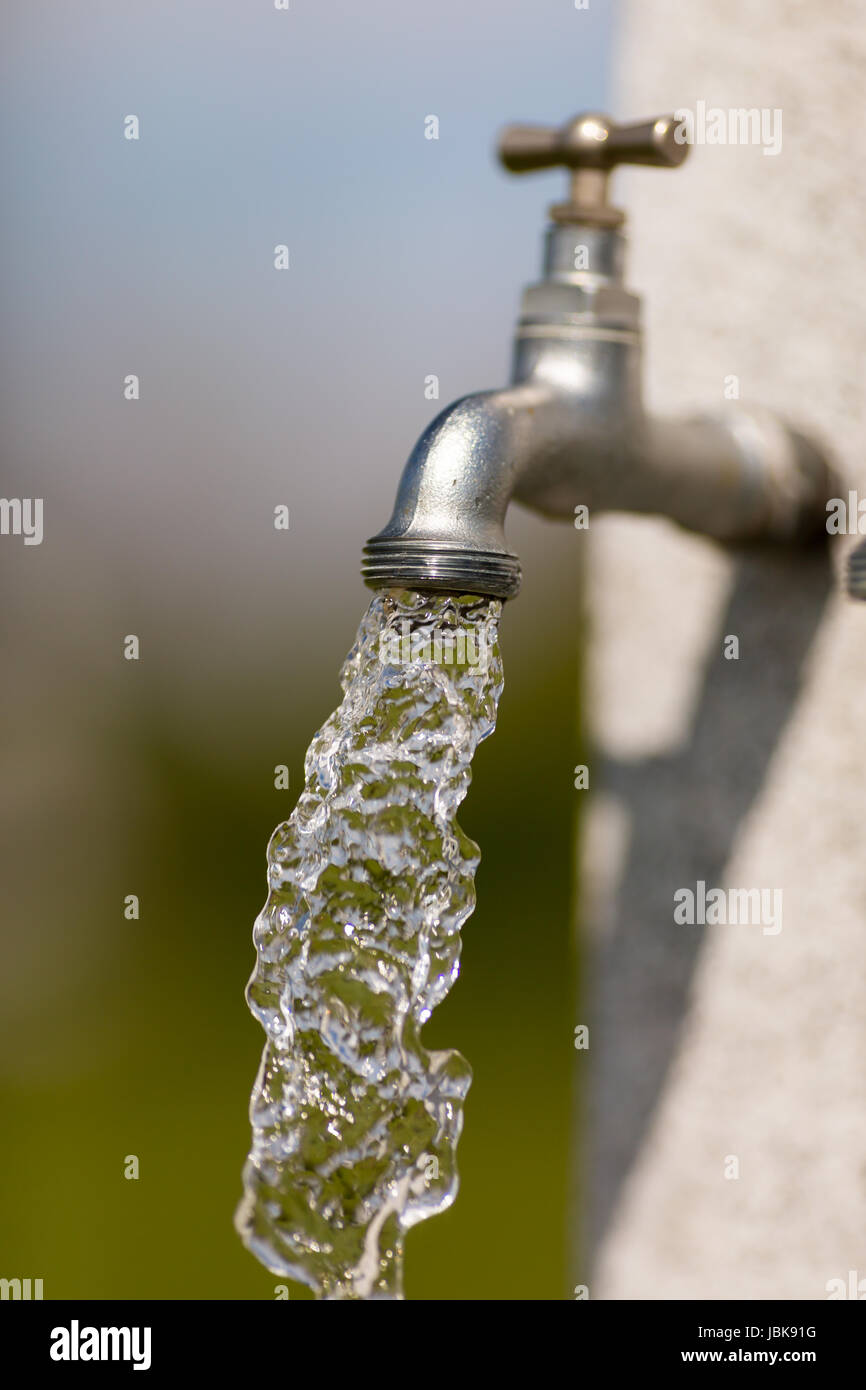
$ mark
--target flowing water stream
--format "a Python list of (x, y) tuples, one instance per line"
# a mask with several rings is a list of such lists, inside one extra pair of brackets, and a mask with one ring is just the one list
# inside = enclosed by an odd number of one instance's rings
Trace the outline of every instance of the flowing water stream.
[(257, 963), (247, 989), (248, 1004), (268, 1036), (250, 1104), (252, 1138), (236, 1225), (247, 1247), (274, 1273), (304, 1282), (321, 1298), (401, 1298), (403, 1240), (406, 1229), (449, 1206), (457, 1192), (456, 1148), (472, 1071), (459, 1052), (424, 1050), (420, 1029), (458, 977), (462, 925), (475, 906), (474, 877), (480, 853), (454, 819), (471, 781), (470, 763), (477, 746), (494, 728), (502, 681), (496, 600), (387, 591), (374, 597), (342, 672), (343, 702), (314, 738), (306, 755), (304, 790), (289, 820), (276, 829), (268, 849), (269, 897), (254, 926)]

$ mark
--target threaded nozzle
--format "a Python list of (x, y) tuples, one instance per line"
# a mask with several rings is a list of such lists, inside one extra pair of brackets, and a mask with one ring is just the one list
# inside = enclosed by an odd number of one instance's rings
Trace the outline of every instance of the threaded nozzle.
[(437, 542), (404, 537), (375, 537), (365, 544), (362, 565), (362, 577), (368, 586), (374, 588), (394, 587), (424, 591), (476, 594), (505, 600), (516, 595), (520, 587), (521, 571), (518, 558), (510, 553), (449, 546)]

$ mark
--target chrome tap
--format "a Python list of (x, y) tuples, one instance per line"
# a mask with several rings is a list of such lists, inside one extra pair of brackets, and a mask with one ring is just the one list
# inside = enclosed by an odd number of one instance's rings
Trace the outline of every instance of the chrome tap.
[(365, 546), (362, 573), (369, 586), (478, 593), (508, 599), (520, 589), (520, 563), (505, 543), (504, 521), (511, 498), (549, 517), (574, 519), (575, 508), (660, 514), (720, 541), (791, 541), (824, 531), (831, 472), (819, 447), (768, 411), (731, 404), (718, 413), (668, 420), (648, 415), (642, 402), (640, 298), (624, 287), (625, 214), (609, 202), (610, 173), (622, 162), (670, 169), (682, 163), (690, 150), (673, 116), (623, 126), (600, 114), (583, 114), (561, 128), (512, 126), (502, 133), (498, 158), (514, 174), (564, 165), (570, 174), (570, 197), (550, 210), (542, 281), (526, 288), (516, 332), (511, 386), (462, 397), (443, 411), (420, 437), (404, 469), (391, 521)]

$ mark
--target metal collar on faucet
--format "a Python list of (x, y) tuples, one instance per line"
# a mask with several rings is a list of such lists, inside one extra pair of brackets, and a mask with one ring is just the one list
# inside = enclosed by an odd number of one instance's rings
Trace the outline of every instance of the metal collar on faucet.
[(391, 521), (364, 547), (363, 578), (372, 588), (395, 587), (513, 597), (520, 586), (520, 564), (505, 543), (504, 521), (511, 498), (552, 518), (573, 518), (575, 506), (664, 515), (693, 530), (726, 541), (791, 541), (823, 530), (831, 473), (820, 449), (769, 412), (732, 405), (721, 413), (682, 420), (657, 419), (645, 413), (642, 400), (640, 300), (624, 285), (624, 213), (608, 202), (610, 173), (621, 163), (673, 168), (682, 163), (690, 150), (673, 116), (623, 126), (600, 114), (583, 114), (562, 128), (512, 126), (502, 134), (498, 157), (514, 174), (564, 165), (571, 173), (570, 200), (551, 208), (542, 280), (525, 291), (515, 339), (511, 387), (464, 397), (445, 409), (423, 433), (404, 468)]

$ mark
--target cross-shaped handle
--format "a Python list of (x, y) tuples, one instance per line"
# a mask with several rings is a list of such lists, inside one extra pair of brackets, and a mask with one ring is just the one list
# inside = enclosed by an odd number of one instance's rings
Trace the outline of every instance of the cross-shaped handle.
[(683, 123), (671, 115), (622, 125), (600, 113), (583, 113), (560, 128), (518, 125), (509, 126), (502, 132), (498, 149), (500, 161), (512, 173), (524, 173), (562, 166), (572, 173), (572, 201), (552, 209), (555, 220), (594, 223), (605, 226), (616, 226), (623, 220), (624, 214), (610, 205), (607, 198), (607, 183), (610, 172), (621, 163), (673, 169), (683, 163), (689, 150)]

